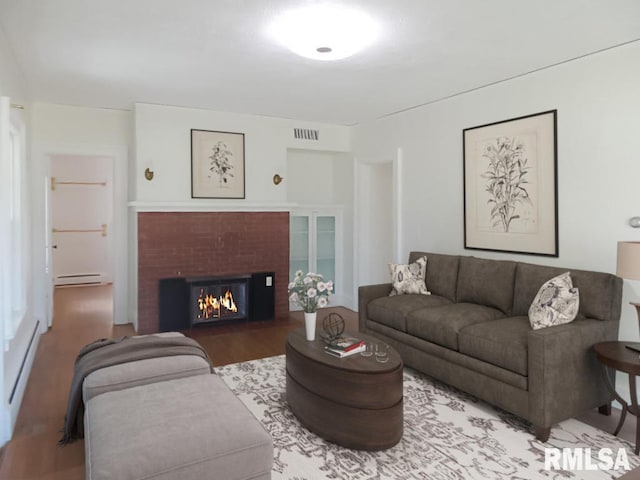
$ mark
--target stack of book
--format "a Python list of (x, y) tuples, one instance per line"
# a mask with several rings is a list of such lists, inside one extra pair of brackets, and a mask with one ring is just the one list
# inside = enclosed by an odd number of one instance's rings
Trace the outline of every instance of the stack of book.
[(341, 337), (333, 341), (325, 347), (325, 350), (328, 354), (342, 358), (359, 353), (365, 350), (366, 346), (366, 342), (360, 339), (348, 337)]

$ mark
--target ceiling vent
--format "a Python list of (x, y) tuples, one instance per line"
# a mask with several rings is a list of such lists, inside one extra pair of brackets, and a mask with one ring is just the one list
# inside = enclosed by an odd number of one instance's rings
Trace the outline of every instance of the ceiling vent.
[(301, 139), (319, 141), (319, 131), (317, 130), (310, 129), (294, 128), (294, 139)]

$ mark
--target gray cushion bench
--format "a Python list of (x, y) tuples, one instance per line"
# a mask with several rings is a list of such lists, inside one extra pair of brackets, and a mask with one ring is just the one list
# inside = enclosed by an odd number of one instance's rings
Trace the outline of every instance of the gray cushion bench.
[(173, 356), (147, 359), (113, 366), (97, 370), (86, 377), (82, 387), (83, 399), (85, 404), (95, 396), (104, 393), (133, 387), (148, 384), (196, 375), (211, 374), (209, 364), (202, 358), (192, 355)]
[(257, 479), (270, 479), (273, 460), (273, 445), (269, 435), (251, 413), (214, 373), (148, 384), (98, 395), (88, 402), (85, 413), (85, 451), (87, 480), (179, 479), (183, 480), (222, 479), (226, 480)]
[(210, 373), (209, 365), (200, 357), (185, 355), (147, 359), (104, 368), (88, 375), (83, 383), (86, 476), (86, 480), (104, 480), (171, 479), (188, 480), (193, 479), (255, 480), (270, 479), (273, 460), (273, 447), (271, 438), (260, 423), (217, 375)]

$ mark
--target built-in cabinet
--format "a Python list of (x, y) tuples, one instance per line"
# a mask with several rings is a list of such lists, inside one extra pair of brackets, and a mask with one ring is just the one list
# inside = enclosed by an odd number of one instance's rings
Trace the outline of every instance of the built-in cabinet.
[(290, 281), (294, 276), (296, 271), (300, 270), (304, 273), (311, 272), (321, 273), (326, 281), (332, 280), (334, 284), (335, 301), (339, 300), (340, 295), (343, 288), (342, 265), (342, 207), (310, 207), (292, 210), (290, 216)]

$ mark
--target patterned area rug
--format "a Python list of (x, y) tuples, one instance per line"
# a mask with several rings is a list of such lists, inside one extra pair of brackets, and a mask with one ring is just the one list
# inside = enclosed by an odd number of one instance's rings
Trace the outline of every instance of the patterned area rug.
[(217, 372), (272, 435), (274, 443), (274, 464), (272, 478), (289, 480), (338, 479), (358, 480), (365, 479), (395, 480), (434, 479), (460, 480), (479, 479), (611, 479), (624, 475), (624, 471), (588, 470), (544, 470), (545, 447), (570, 448), (591, 448), (594, 465), (601, 465), (596, 452), (601, 448), (613, 449), (614, 460), (619, 448), (624, 449), (631, 468), (640, 467), (640, 459), (634, 455), (632, 445), (609, 434), (572, 419), (555, 426), (547, 445), (536, 441), (527, 422), (406, 367), (404, 375), (404, 436), (398, 445), (386, 451), (366, 452), (347, 449), (323, 440), (303, 427), (287, 407), (285, 389), (285, 356), (278, 356), (216, 368)]

